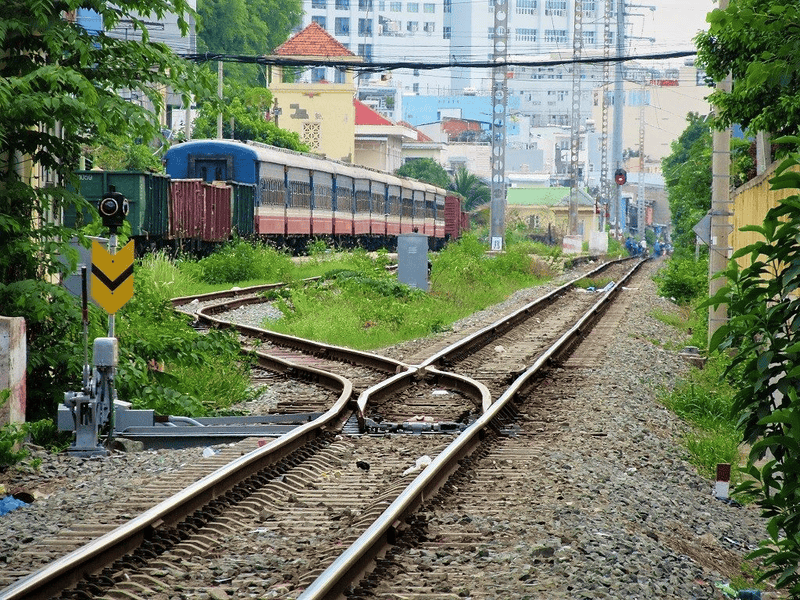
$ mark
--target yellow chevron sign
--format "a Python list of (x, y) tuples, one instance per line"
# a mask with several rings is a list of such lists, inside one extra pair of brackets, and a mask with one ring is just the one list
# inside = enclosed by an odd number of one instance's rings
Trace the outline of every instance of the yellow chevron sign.
[(113, 256), (97, 240), (92, 241), (91, 294), (100, 307), (110, 314), (115, 314), (133, 295), (133, 274), (134, 244), (132, 240)]

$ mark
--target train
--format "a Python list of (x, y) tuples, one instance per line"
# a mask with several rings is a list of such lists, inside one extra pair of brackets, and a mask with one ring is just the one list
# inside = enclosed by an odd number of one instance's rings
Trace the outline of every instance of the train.
[[(165, 175), (131, 172), (79, 171), (80, 193), (94, 204), (108, 191), (118, 191), (127, 197), (130, 204), (129, 221), (138, 252), (165, 247), (201, 252), (235, 236), (260, 239), (297, 253), (304, 253), (310, 240), (322, 240), (335, 247), (359, 247), (369, 250), (396, 249), (398, 235), (412, 233), (427, 235), (431, 251), (439, 249), (449, 240), (459, 238), (468, 227), (468, 215), (462, 208), (461, 197), (450, 191), (422, 182), (363, 167), (258, 143), (229, 140), (195, 140), (173, 145), (164, 155)], [(89, 218), (86, 214), (79, 220), (74, 213), (64, 216), (67, 226)]]

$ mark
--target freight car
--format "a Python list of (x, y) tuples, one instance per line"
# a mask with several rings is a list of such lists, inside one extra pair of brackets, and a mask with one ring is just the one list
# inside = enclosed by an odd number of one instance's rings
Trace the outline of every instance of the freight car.
[(398, 234), (416, 232), (428, 235), (433, 249), (440, 247), (446, 239), (459, 237), (464, 228), (465, 218), (458, 198), (442, 188), (366, 168), (253, 142), (222, 140), (195, 140), (172, 146), (165, 155), (166, 173), (175, 180), (193, 179), (208, 182), (233, 182), (237, 185), (251, 185), (255, 187), (254, 231), (257, 236), (268, 239), (277, 245), (303, 251), (310, 238), (322, 238), (339, 247), (394, 248)]

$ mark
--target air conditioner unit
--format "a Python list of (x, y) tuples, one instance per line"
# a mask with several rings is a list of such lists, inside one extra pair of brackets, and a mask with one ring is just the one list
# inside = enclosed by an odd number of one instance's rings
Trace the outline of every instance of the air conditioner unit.
[(399, 21), (388, 21), (386, 25), (387, 32), (388, 31), (392, 33), (396, 33), (400, 32), (401, 28), (401, 25)]

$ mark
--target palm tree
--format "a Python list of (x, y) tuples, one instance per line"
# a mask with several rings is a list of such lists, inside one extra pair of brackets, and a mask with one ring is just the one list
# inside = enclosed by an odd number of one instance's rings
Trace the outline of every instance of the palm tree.
[(454, 191), (462, 195), (465, 199), (463, 209), (469, 210), (491, 201), (491, 191), (486, 182), (474, 174), (470, 173), (464, 166), (459, 166), (451, 181), (449, 188)]

